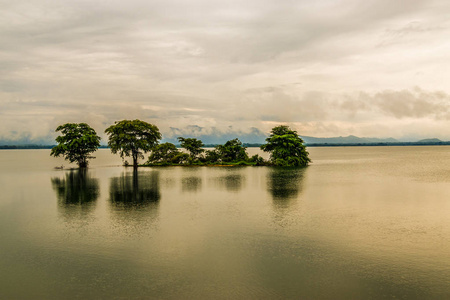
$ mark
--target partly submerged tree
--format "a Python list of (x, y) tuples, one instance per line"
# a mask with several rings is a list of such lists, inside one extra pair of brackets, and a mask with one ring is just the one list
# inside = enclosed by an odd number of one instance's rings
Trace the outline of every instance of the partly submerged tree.
[(197, 159), (200, 154), (204, 152), (204, 148), (203, 150), (202, 148), (204, 145), (202, 141), (195, 138), (188, 138), (178, 137), (178, 141), (179, 141), (182, 148), (186, 149), (189, 153), (192, 159)]
[(80, 168), (87, 167), (89, 158), (95, 158), (89, 154), (97, 150), (100, 145), (100, 137), (96, 134), (95, 130), (85, 123), (66, 123), (68, 124), (61, 125), (57, 127), (56, 132), (60, 131), (61, 135), (56, 138), (58, 145), (52, 148), (50, 155), (55, 157), (64, 156), (66, 160), (70, 161), (72, 163), (77, 163)]
[(189, 159), (189, 155), (180, 151), (174, 144), (166, 142), (158, 145), (153, 149), (151, 154), (148, 159), (148, 164), (180, 164), (184, 163)]
[(220, 157), (222, 161), (227, 162), (247, 161), (249, 159), (246, 151), (246, 147), (244, 147), (241, 141), (237, 138), (236, 139), (230, 140), (226, 142), (226, 143), (222, 145), (217, 145), (216, 150)]
[(108, 145), (111, 149), (112, 154), (119, 153), (122, 159), (126, 156), (131, 156), (133, 160), (133, 167), (138, 167), (138, 158), (144, 158), (143, 152), (144, 153), (151, 151), (158, 143), (162, 136), (157, 126), (148, 123), (140, 120), (122, 120), (107, 128), (105, 131), (109, 136)]
[(273, 128), (270, 135), (266, 140), (267, 143), (261, 146), (261, 149), (266, 152), (270, 152), (270, 160), (273, 165), (278, 166), (306, 166), (311, 161), (308, 156), (309, 154), (306, 150), (306, 148), (303, 144), (303, 140), (298, 136), (297, 132), (284, 125), (281, 125)]

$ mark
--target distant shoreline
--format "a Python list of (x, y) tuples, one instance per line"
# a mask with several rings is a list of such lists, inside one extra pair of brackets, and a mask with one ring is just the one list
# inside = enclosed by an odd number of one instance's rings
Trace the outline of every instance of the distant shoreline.
[[(429, 142), (431, 143), (423, 142), (407, 142), (385, 143), (317, 143), (305, 144), (306, 147), (364, 147), (397, 146), (443, 146), (450, 145), (450, 141), (446, 142), (440, 141), (442, 142)], [(24, 150), (31, 149), (29, 150), (38, 149), (51, 149), (56, 145), (0, 145), (0, 150)], [(244, 143), (244, 147), (251, 148), (259, 147), (263, 144), (255, 144), (257, 143), (248, 144)], [(204, 146), (206, 148), (211, 148), (216, 146), (219, 144), (209, 144)], [(108, 149), (108, 146), (100, 146), (99, 149)]]
[[(14, 150), (39, 149), (51, 149), (57, 145), (35, 145), (31, 144), (29, 145), (0, 145), (0, 150)], [(98, 148), (102, 148), (105, 149), (109, 147), (105, 146), (101, 146)]]
[(305, 144), (306, 147), (347, 147), (352, 146), (350, 147), (370, 146), (368, 147), (375, 146), (429, 146), (441, 146), (450, 145), (450, 141), (448, 142), (432, 142), (428, 143), (424, 142), (407, 142), (385, 143), (319, 143)]

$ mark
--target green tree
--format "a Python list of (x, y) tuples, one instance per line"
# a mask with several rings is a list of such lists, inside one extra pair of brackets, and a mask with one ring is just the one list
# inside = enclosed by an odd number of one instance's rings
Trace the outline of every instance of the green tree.
[(217, 150), (215, 149), (211, 150), (206, 150), (205, 152), (204, 161), (207, 163), (216, 163), (220, 162), (221, 158), (221, 157)]
[(202, 141), (195, 138), (188, 138), (178, 137), (178, 141), (180, 142), (181, 147), (185, 149), (189, 152), (192, 159), (196, 159), (200, 154), (204, 152), (204, 148), (203, 150), (202, 148), (204, 145)]
[(105, 133), (109, 136), (108, 145), (111, 149), (111, 152), (115, 154), (119, 153), (122, 159), (127, 156), (131, 156), (133, 160), (133, 167), (137, 168), (139, 158), (144, 158), (143, 154), (152, 150), (158, 143), (158, 142), (162, 137), (157, 126), (148, 123), (140, 120), (123, 120), (117, 122), (106, 129)]
[(80, 168), (85, 168), (88, 164), (88, 159), (95, 158), (89, 154), (97, 150), (100, 145), (100, 137), (96, 134), (95, 130), (85, 123), (66, 123), (68, 124), (61, 125), (57, 127), (56, 132), (61, 132), (61, 135), (56, 138), (58, 145), (52, 148), (50, 155), (55, 157), (64, 156), (65, 159), (72, 163), (77, 163)]
[(306, 150), (306, 148), (303, 144), (303, 140), (298, 136), (297, 132), (284, 125), (281, 125), (273, 128), (270, 135), (266, 140), (267, 143), (261, 146), (261, 149), (266, 152), (270, 152), (270, 162), (276, 166), (306, 166), (311, 161), (308, 156), (309, 154)]
[(224, 145), (220, 145), (216, 147), (216, 149), (220, 156), (223, 162), (228, 162), (246, 161), (249, 159), (246, 151), (246, 147), (243, 146), (242, 142), (238, 139), (237, 138), (232, 140), (227, 141)]
[(189, 155), (180, 151), (174, 144), (166, 142), (158, 145), (153, 149), (151, 154), (148, 159), (148, 164), (156, 164), (154, 163), (163, 164), (178, 164), (183, 163), (188, 160)]

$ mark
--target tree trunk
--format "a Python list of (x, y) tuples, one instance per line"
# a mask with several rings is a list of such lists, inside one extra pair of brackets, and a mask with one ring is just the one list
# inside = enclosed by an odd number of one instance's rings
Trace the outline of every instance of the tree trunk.
[(133, 168), (137, 168), (138, 166), (138, 153), (134, 152), (132, 153), (133, 161)]
[(87, 166), (87, 160), (83, 159), (79, 160), (78, 159), (78, 164), (79, 168), (86, 168)]

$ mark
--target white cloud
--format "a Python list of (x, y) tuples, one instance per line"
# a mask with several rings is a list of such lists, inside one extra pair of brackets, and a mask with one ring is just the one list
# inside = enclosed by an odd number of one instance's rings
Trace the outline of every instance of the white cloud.
[(430, 135), (450, 139), (448, 106), (450, 90), (447, 79), (450, 75), (449, 4), (445, 0), (396, 2), (385, 0), (358, 1), (354, 0), (286, 1), (180, 1), (68, 1), (37, 0), (32, 2), (2, 1), (0, 15), (0, 139), (19, 138), (23, 136), (50, 137), (57, 125), (64, 122), (89, 122), (100, 132), (116, 120), (140, 118), (156, 124), (168, 135), (171, 127), (184, 128), (194, 125), (226, 132), (231, 124), (236, 131), (248, 132), (253, 126), (267, 132), (274, 123), (289, 123), (309, 135), (331, 136), (348, 134), (397, 137)]

